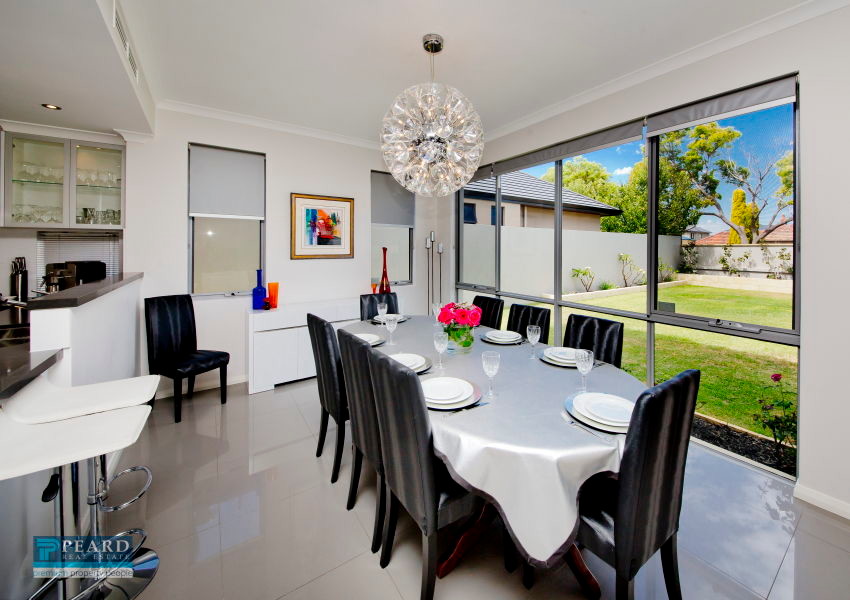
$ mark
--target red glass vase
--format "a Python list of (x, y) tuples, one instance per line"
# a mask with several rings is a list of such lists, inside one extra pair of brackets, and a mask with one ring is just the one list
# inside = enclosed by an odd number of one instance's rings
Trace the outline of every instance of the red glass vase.
[(382, 250), (383, 254), (383, 265), (382, 274), (379, 286), (378, 292), (382, 294), (391, 292), (387, 270), (387, 248), (383, 246)]

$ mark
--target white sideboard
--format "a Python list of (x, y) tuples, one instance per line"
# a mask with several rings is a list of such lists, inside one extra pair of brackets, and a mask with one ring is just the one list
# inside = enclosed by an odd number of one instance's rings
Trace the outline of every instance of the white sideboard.
[(337, 328), (359, 320), (359, 298), (343, 299), (287, 304), (273, 310), (248, 310), (248, 390), (250, 394), (271, 390), (277, 384), (315, 376), (316, 372), (310, 339), (307, 327), (306, 314), (311, 313), (333, 323)]

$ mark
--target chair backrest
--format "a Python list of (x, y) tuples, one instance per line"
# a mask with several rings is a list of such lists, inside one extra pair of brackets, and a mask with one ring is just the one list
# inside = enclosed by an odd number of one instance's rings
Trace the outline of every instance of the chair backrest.
[(540, 342), (547, 343), (549, 333), (550, 315), (551, 309), (521, 304), (514, 304), (510, 307), (507, 325), (507, 330), (517, 332), (524, 336), (526, 335), (526, 329), (529, 324), (539, 325), (541, 329), (541, 333)]
[(144, 302), (149, 370), (150, 374), (160, 374), (160, 368), (177, 358), (187, 355), (197, 350), (197, 341), (195, 319), (192, 299), (189, 294), (145, 298)]
[(594, 358), (621, 368), (624, 330), (624, 326), (622, 322), (577, 314), (570, 314), (565, 331), (563, 346), (591, 350), (594, 354)]
[(370, 320), (379, 313), (377, 307), (379, 303), (384, 302), (388, 304), (388, 313), (398, 313), (399, 311), (397, 295), (394, 291), (387, 293), (365, 294), (360, 296), (360, 311), (361, 321)]
[(426, 536), (437, 530), (437, 497), (433, 461), (433, 438), (420, 381), (415, 373), (395, 360), (377, 351), (370, 351), (369, 360), (377, 411), (386, 483)]
[(684, 472), (700, 379), (700, 371), (687, 370), (667, 381), (647, 390), (638, 398), (632, 415), (619, 470), (619, 491), (615, 530), (615, 568), (619, 574), (631, 579), (645, 562), (678, 530), (682, 499)]
[(502, 299), (476, 295), (472, 303), (481, 308), (482, 312), (480, 325), (484, 326), (499, 329), (501, 326), (504, 304)]
[(340, 427), (348, 417), (348, 409), (339, 350), (336, 333), (331, 323), (313, 314), (307, 314), (308, 329), (315, 361), (320, 401), (325, 410), (332, 416)]
[(379, 475), (383, 475), (383, 463), (381, 451), (380, 435), (371, 376), (369, 368), (369, 356), (372, 351), (369, 344), (355, 335), (345, 330), (338, 330), (338, 338), (350, 418), (352, 437), (354, 444), (363, 454)]

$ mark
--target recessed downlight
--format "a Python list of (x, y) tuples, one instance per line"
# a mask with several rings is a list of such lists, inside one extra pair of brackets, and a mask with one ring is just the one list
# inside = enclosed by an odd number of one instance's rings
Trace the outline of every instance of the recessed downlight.
[(52, 104), (48, 103), (44, 103), (40, 105), (46, 109), (53, 110), (62, 110), (62, 107)]

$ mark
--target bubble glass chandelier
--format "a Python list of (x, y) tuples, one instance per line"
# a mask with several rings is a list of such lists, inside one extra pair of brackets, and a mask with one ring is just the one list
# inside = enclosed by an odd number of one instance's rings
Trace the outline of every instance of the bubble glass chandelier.
[(423, 47), (430, 55), (431, 81), (411, 86), (397, 96), (383, 118), (381, 137), (383, 158), (392, 176), (409, 191), (425, 197), (446, 196), (460, 189), (470, 180), (480, 163), (484, 143), (481, 119), (469, 100), (457, 88), (434, 81), (434, 56), (443, 49), (443, 38), (437, 34), (428, 34), (423, 37)]

